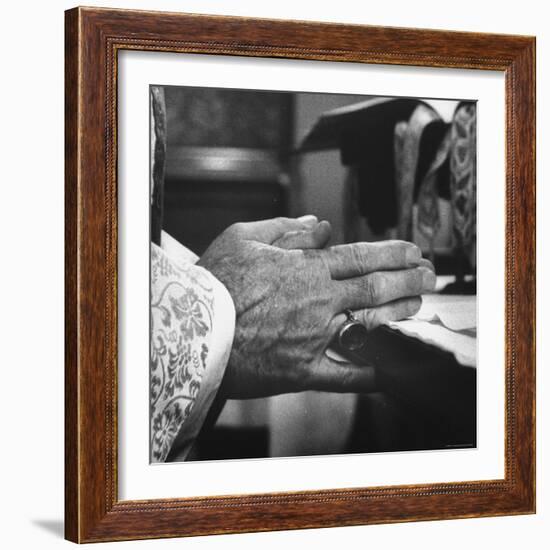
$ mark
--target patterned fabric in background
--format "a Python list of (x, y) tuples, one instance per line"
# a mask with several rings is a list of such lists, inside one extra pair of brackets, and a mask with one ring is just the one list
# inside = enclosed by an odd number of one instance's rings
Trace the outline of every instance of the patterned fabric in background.
[(464, 254), (470, 263), (471, 267), (475, 268), (476, 264), (476, 105), (472, 102), (463, 102), (458, 105), (453, 118), (451, 133), (450, 165), (451, 169), (451, 201), (454, 220), (453, 225), (453, 232), (456, 243), (457, 250)]

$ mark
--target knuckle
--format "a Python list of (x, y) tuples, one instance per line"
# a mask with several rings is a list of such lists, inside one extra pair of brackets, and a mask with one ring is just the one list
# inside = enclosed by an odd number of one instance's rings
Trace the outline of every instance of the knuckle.
[(366, 277), (366, 290), (367, 298), (370, 303), (374, 305), (378, 303), (383, 295), (384, 291), (385, 283), (385, 279), (383, 275), (378, 272), (375, 272)]
[(423, 288), (423, 272), (421, 268), (417, 268), (413, 270), (414, 272), (414, 282), (413, 286), (414, 288), (415, 294), (419, 294), (422, 292)]
[(359, 274), (364, 272), (365, 268), (364, 263), (365, 265), (364, 256), (361, 247), (357, 244), (351, 244), (349, 249), (350, 251), (350, 261), (353, 271)]
[(337, 295), (338, 285), (332, 280), (328, 255), (326, 250), (307, 249), (302, 252), (307, 259), (311, 262), (315, 262), (315, 264), (311, 263), (317, 268), (317, 272), (320, 276), (321, 280), (325, 280), (330, 282), (333, 289), (333, 295)]

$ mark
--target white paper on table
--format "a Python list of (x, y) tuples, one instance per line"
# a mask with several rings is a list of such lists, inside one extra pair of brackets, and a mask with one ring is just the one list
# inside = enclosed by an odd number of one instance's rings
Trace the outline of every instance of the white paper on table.
[(454, 331), (458, 331), (476, 329), (477, 325), (477, 300), (476, 296), (430, 294), (422, 296), (422, 306), (420, 310), (414, 318), (418, 320), (433, 321), (440, 321), (442, 325)]
[(399, 331), (404, 334), (440, 348), (453, 354), (459, 363), (466, 366), (475, 367), (477, 363), (477, 340), (475, 333), (477, 326), (477, 300), (475, 296), (444, 295), (434, 294), (423, 296), (423, 303), (421, 309), (414, 317), (401, 321), (387, 323), (391, 328)]

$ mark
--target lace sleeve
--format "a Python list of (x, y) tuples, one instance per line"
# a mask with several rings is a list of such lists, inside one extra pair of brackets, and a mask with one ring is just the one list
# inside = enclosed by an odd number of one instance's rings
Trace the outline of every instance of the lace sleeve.
[(152, 462), (165, 462), (170, 452), (183, 460), (198, 433), (219, 386), (228, 358), (232, 342), (234, 323), (234, 311), (232, 302), (225, 288), (207, 271), (190, 263), (185, 264), (174, 259), (153, 243), (151, 251), (151, 295), (150, 388), (150, 458)]

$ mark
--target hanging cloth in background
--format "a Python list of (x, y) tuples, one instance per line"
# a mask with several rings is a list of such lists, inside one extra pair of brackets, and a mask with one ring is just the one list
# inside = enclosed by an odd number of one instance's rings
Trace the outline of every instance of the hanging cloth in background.
[(397, 238), (411, 241), (412, 235), (412, 209), (415, 192), (415, 184), (421, 149), (421, 142), (423, 134), (428, 125), (441, 119), (435, 110), (421, 103), (413, 112), (408, 122), (401, 122), (396, 125), (394, 133), (395, 175), (399, 209)]
[(375, 235), (383, 235), (388, 229), (397, 227), (400, 213), (400, 209), (395, 172), (396, 167), (394, 142), (395, 128), (400, 122), (409, 120), (414, 112), (421, 107), (417, 117), (430, 117), (429, 112), (434, 117), (438, 116), (434, 109), (420, 100), (409, 98), (377, 98), (360, 104), (326, 114), (304, 142), (303, 150), (315, 150), (329, 147), (332, 143), (323, 141), (324, 133), (337, 136), (337, 144), (341, 151), (341, 158), (344, 165), (352, 168), (356, 179), (358, 213), (366, 219), (370, 228)]
[[(349, 168), (346, 186), (346, 201), (353, 201), (353, 207), (346, 208), (346, 237), (360, 234), (357, 222), (349, 221), (360, 217), (366, 220), (373, 235), (388, 237), (388, 232), (408, 240), (412, 238), (412, 205), (418, 198), (421, 183), (429, 171), (448, 127), (433, 107), (421, 100), (412, 98), (377, 98), (346, 106), (323, 113), (301, 143), (297, 152), (302, 153), (340, 148), (342, 165)], [(445, 198), (449, 198), (448, 156), (438, 157), (437, 167), (433, 168), (435, 181), (430, 189), (424, 189), (421, 197), (423, 209), (423, 222), (427, 231), (431, 223), (435, 231), (438, 222), (437, 201), (434, 191)]]
[(465, 257), (470, 262), (470, 267), (475, 268), (476, 264), (476, 107), (474, 102), (461, 102), (456, 108), (453, 118), (451, 130), (450, 161), (450, 180), (451, 200), (453, 216), (453, 234), (455, 239), (457, 252)]
[(425, 146), (426, 158), (429, 162), (427, 170), (420, 171), (423, 167), (419, 164), (417, 172), (417, 191), (416, 202), (418, 207), (417, 222), (417, 230), (430, 242), (430, 256), (433, 262), (434, 256), (434, 239), (441, 226), (439, 203), (439, 196), (448, 193), (449, 177), (448, 170), (443, 170), (444, 166), (448, 166), (448, 160), (451, 143), (451, 130), (450, 125), (438, 120), (427, 129), (424, 136), (430, 142)]

